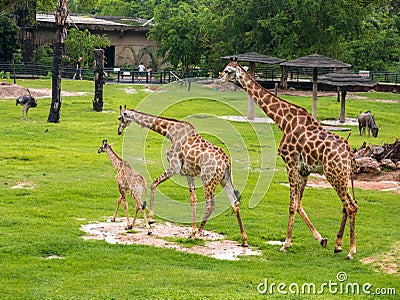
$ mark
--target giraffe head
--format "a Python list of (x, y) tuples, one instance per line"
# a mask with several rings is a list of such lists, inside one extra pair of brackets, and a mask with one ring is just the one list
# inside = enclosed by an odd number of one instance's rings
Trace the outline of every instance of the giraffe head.
[(102, 143), (99, 149), (98, 148), (98, 153), (105, 152), (106, 152), (109, 147), (111, 147), (111, 144), (108, 144), (107, 140), (105, 139), (103, 139)]
[(218, 78), (218, 80), (222, 81), (231, 82), (237, 85), (240, 85), (238, 73), (238, 68), (240, 67), (238, 63), (236, 57), (235, 59), (231, 58), (229, 63), (228, 64), (220, 74)]
[(121, 135), (124, 129), (130, 124), (131, 120), (127, 118), (126, 108), (126, 104), (123, 109), (121, 105), (120, 108), (120, 114), (118, 118), (119, 122), (120, 121), (118, 129), (118, 135)]

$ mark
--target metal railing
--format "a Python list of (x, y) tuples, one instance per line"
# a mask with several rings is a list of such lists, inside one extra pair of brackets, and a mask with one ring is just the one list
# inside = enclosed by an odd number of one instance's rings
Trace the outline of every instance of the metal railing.
[[(119, 68), (105, 68), (106, 80), (111, 81), (131, 83), (168, 83), (177, 80), (176, 76), (181, 79), (199, 77), (210, 78), (214, 78), (218, 77), (218, 71), (210, 69), (189, 69), (185, 71), (168, 68), (169, 69), (154, 70), (149, 73), (139, 74), (138, 70)], [(30, 78), (35, 79), (51, 75), (52, 69), (52, 65), (36, 64), (32, 63), (18, 64), (13, 65), (9, 63), (0, 62), (0, 72), (4, 77), (7, 72), (12, 79), (14, 72), (17, 78)], [(369, 74), (371, 80), (377, 82), (398, 85), (400, 78), (400, 72), (383, 72), (371, 71)], [(259, 79), (275, 81), (280, 80), (281, 74), (279, 66), (269, 66), (271, 67), (260, 66), (256, 71), (256, 78)], [(305, 78), (309, 78), (311, 73), (311, 70), (289, 70), (289, 80), (299, 81)], [(76, 69), (70, 66), (62, 66), (62, 78), (72, 78)], [(83, 68), (82, 76), (89, 80), (93, 78), (93, 69), (87, 69)]]

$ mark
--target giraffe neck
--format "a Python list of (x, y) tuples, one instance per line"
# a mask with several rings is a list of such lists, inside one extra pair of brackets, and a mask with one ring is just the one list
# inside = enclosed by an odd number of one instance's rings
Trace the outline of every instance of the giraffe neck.
[(190, 123), (173, 119), (159, 117), (134, 110), (127, 110), (129, 120), (135, 122), (143, 127), (147, 128), (160, 134), (166, 137), (172, 141), (176, 141), (184, 136), (189, 136), (195, 134), (196, 132), (194, 128)]
[(264, 88), (256, 81), (253, 78), (248, 72), (239, 65), (237, 65), (236, 77), (243, 88), (253, 100), (269, 117), (273, 119), (283, 132), (291, 132), (294, 128), (293, 121), (301, 116), (305, 119), (305, 124), (309, 124), (313, 123), (319, 125), (313, 117), (303, 108), (288, 102), (274, 95)]
[(111, 163), (117, 171), (118, 170), (122, 167), (123, 161), (113, 150), (109, 145), (106, 149), (106, 152), (109, 159)]

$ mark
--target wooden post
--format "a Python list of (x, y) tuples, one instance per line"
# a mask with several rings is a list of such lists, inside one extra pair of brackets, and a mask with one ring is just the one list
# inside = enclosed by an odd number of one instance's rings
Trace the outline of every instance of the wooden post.
[[(248, 117), (247, 115), (248, 120), (254, 120), (254, 103), (253, 99), (249, 96), (248, 97)], [(250, 62), (249, 74), (254, 78), (255, 78), (255, 64), (254, 62)]]
[(316, 114), (317, 108), (317, 100), (318, 96), (317, 95), (318, 85), (317, 83), (318, 71), (316, 67), (314, 67), (313, 72), (313, 86), (312, 103), (312, 115), (316, 120), (317, 118)]
[(345, 89), (342, 89), (341, 96), (341, 104), (340, 119), (340, 123), (345, 123), (345, 100), (347, 92)]
[(105, 83), (104, 70), (104, 50), (102, 49), (95, 49), (94, 51), (95, 65), (94, 72), (95, 88), (93, 104), (93, 109), (98, 112), (101, 112), (103, 107), (103, 87)]

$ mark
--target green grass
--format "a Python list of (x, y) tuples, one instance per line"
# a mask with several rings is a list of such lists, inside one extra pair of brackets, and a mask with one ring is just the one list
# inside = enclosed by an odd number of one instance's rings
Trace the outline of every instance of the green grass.
[[(64, 80), (62, 90), (90, 92), (87, 96), (63, 97), (60, 124), (46, 123), (51, 99), (39, 99), (37, 108), (31, 109), (29, 122), (20, 122), (20, 107), (15, 107), (15, 99), (0, 99), (2, 141), (0, 147), (0, 299), (7, 299), (218, 299), (250, 299), (272, 296), (258, 294), (257, 286), (267, 278), (269, 284), (314, 283), (317, 287), (330, 281), (337, 283), (336, 274), (346, 272), (348, 279), (345, 283), (371, 284), (374, 288), (395, 288), (400, 293), (399, 274), (388, 275), (375, 266), (362, 264), (360, 260), (373, 256), (379, 257), (392, 250), (400, 239), (398, 228), (399, 195), (392, 192), (355, 190), (359, 206), (356, 229), (358, 253), (352, 261), (345, 260), (349, 245), (347, 226), (344, 241), (344, 252), (333, 254), (334, 241), (341, 217), (341, 203), (333, 189), (306, 189), (303, 200), (304, 207), (319, 232), (329, 240), (327, 249), (321, 248), (298, 215), (295, 219), (293, 245), (287, 253), (278, 252), (279, 246), (267, 245), (268, 240), (284, 240), (288, 217), (289, 189), (281, 184), (287, 182), (285, 167), (275, 151), (282, 135), (277, 126), (253, 125), (220, 121), (210, 116), (246, 113), (247, 97), (244, 93), (217, 93), (193, 86), (190, 93), (183, 87), (166, 87), (168, 92), (153, 94), (142, 101), (148, 94), (142, 91), (142, 85), (105, 85), (104, 113), (92, 112), (93, 82)], [(104, 154), (98, 154), (97, 150), (104, 138), (113, 143), (115, 151), (130, 160), (133, 166), (145, 175), (148, 184), (164, 170), (165, 162), (164, 153), (168, 146), (162, 137), (132, 124), (124, 136), (117, 136), (118, 108), (122, 103), (150, 112), (162, 112), (163, 116), (189, 120), (211, 141), (229, 151), (233, 164), (235, 185), (242, 193), (242, 216), (251, 246), (259, 247), (263, 254), (258, 257), (245, 257), (238, 261), (222, 261), (207, 257), (147, 246), (131, 245), (110, 245), (103, 241), (85, 241), (80, 226), (93, 221), (104, 221), (113, 214), (118, 194), (115, 178), (115, 171)], [(351, 147), (358, 148), (363, 142), (379, 144), (393, 141), (399, 137), (400, 103), (375, 102), (376, 98), (400, 100), (400, 95), (380, 93), (361, 93), (368, 100), (347, 100), (347, 117), (356, 117), (360, 111), (372, 110), (380, 129), (378, 138), (359, 137), (356, 126), (350, 139)], [(227, 238), (240, 241), (240, 232), (224, 195), (219, 193), (216, 212), (206, 225), (206, 229), (225, 234)], [(177, 176), (174, 180), (162, 184), (156, 197), (155, 210), (170, 213), (161, 203), (161, 198), (177, 200), (184, 207), (178, 217), (190, 218), (188, 192), (184, 178)], [(320, 97), (318, 105), (318, 119), (338, 118), (340, 105), (335, 98)], [(25, 87), (51, 88), (50, 80), (19, 80), (19, 84)], [(311, 110), (311, 98), (283, 96), (287, 100)], [(316, 296), (321, 299), (351, 298), (355, 295), (334, 294), (325, 289), (325, 293)], [(33, 183), (34, 189), (13, 189), (20, 182)], [(263, 193), (257, 185), (261, 173), (264, 187)], [(136, 94), (126, 94), (124, 88), (138, 89)], [(199, 201), (203, 200), (202, 189), (197, 189)], [(182, 245), (191, 246), (192, 242), (178, 240)], [(273, 295), (277, 298), (284, 297), (275, 289)], [(297, 295), (297, 297), (307, 299), (315, 296)], [(264, 116), (262, 112), (256, 108), (256, 116)], [(347, 138), (348, 132), (338, 133)], [(200, 218), (204, 209), (198, 208)], [(145, 156), (146, 164), (140, 162)], [(125, 215), (122, 208), (119, 216)], [(265, 161), (260, 157), (266, 153)]]

